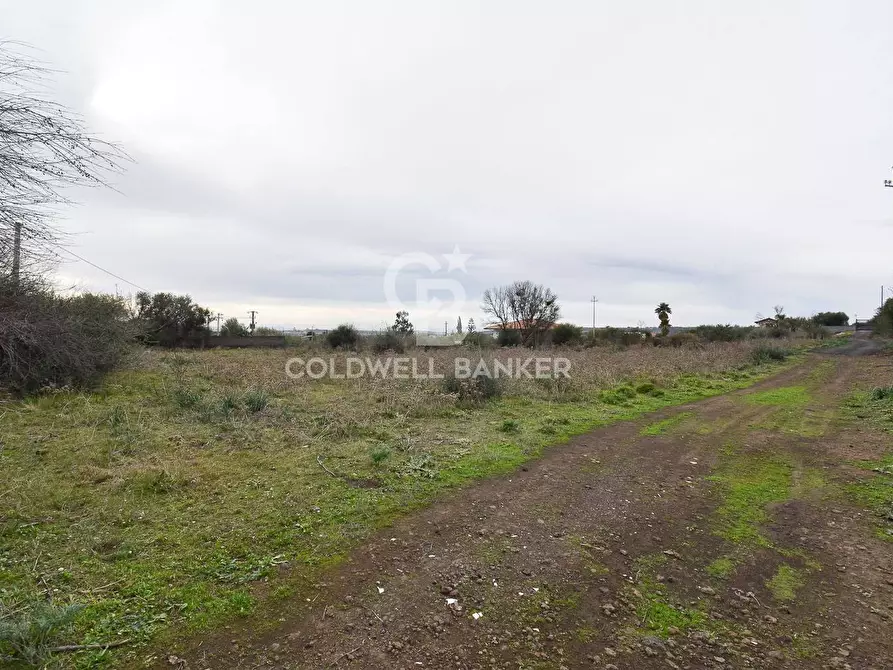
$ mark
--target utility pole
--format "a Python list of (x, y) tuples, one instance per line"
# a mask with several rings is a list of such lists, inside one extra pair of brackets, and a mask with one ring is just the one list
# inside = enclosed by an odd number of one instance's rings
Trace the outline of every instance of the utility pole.
[(249, 313), (251, 317), (251, 322), (249, 328), (252, 335), (254, 331), (256, 326), (255, 319), (255, 315), (259, 313), (255, 310), (251, 310)]
[(594, 296), (591, 298), (592, 308), (593, 306), (592, 329), (594, 333), (597, 325), (597, 308), (598, 298)]
[[(217, 327), (217, 334), (219, 337), (220, 333), (220, 321), (223, 315), (223, 314), (218, 312), (216, 315)], [(215, 318), (216, 317), (212, 317), (212, 322)]]
[(444, 336), (447, 336), (448, 334), (448, 324), (446, 320), (444, 323)]

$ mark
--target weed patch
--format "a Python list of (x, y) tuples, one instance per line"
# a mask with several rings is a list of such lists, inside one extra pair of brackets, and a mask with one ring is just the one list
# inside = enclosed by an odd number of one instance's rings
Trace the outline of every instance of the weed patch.
[(767, 587), (777, 601), (786, 602), (795, 600), (796, 592), (805, 584), (804, 572), (786, 564), (782, 564), (773, 576), (766, 583)]
[(43, 667), (49, 661), (55, 646), (60, 643), (62, 636), (71, 629), (74, 620), (84, 606), (78, 605), (62, 605), (58, 606), (44, 602), (39, 602), (26, 607), (10, 610), (4, 607), (0, 609), (0, 658), (4, 655), (12, 659), (21, 661), (33, 667)]
[[(295, 595), (370, 534), (449, 489), (513, 470), (553, 445), (611, 422), (641, 417), (644, 413), (746, 386), (774, 369), (738, 370), (749, 350), (736, 346), (694, 350), (646, 348), (614, 352), (596, 348), (579, 354), (592, 359), (574, 378), (574, 393), (508, 383), (495, 395), (485, 389), (462, 402), (439, 386), (391, 380), (290, 381), (282, 373), (289, 352), (221, 350), (158, 356), (149, 351), (147, 367), (110, 375), (101, 393), (59, 393), (5, 406), (0, 415), (0, 464), (5, 474), (4, 518), (0, 523), (0, 590), (6, 602), (34, 602), (50, 587), (59, 601), (76, 598), (88, 603), (72, 622), (63, 642), (77, 643), (130, 638), (131, 644), (107, 653), (75, 652), (69, 659), (75, 666), (118, 667), (138, 661), (149, 644), (221, 625), (232, 618), (264, 610), (269, 596), (252, 595), (256, 580), (269, 580), (262, 593)], [(661, 379), (662, 390), (622, 383), (642, 377)], [(604, 389), (618, 390), (619, 404), (597, 402)], [(657, 622), (668, 617), (658, 607), (650, 617)], [(594, 573), (605, 570), (593, 559), (587, 564)], [(274, 569), (281, 560), (290, 563), (290, 571)]]
[(645, 628), (665, 638), (669, 637), (671, 627), (683, 632), (703, 626), (709, 620), (705, 611), (671, 603), (665, 585), (656, 581), (655, 574), (656, 567), (666, 561), (666, 557), (660, 554), (639, 558), (636, 571), (637, 586), (632, 595), (638, 598), (636, 613)]
[(711, 562), (707, 567), (706, 570), (709, 575), (718, 579), (728, 579), (734, 572), (736, 568), (736, 563), (730, 557), (720, 557)]
[(859, 481), (844, 486), (845, 491), (854, 502), (870, 510), (875, 515), (878, 537), (888, 541), (893, 541), (893, 458), (889, 457), (880, 461), (861, 461), (856, 464), (860, 468), (872, 471), (872, 474)]
[(650, 424), (641, 430), (641, 435), (654, 436), (664, 434), (682, 423), (693, 415), (691, 412), (682, 412), (666, 419)]
[(756, 392), (745, 395), (746, 400), (753, 404), (768, 405), (782, 407), (800, 407), (808, 403), (810, 399), (810, 395), (804, 386), (789, 386), (771, 389), (766, 391)]
[(719, 486), (722, 493), (722, 502), (717, 511), (718, 523), (717, 534), (733, 543), (760, 546), (771, 546), (761, 532), (760, 526), (768, 520), (767, 506), (789, 499), (792, 488), (792, 465), (779, 457), (766, 455), (754, 456), (740, 456), (730, 458), (720, 472), (708, 478)]

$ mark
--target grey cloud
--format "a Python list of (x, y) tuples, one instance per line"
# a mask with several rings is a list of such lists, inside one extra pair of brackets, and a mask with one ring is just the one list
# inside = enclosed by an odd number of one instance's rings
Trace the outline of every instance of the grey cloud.
[[(841, 309), (868, 315), (881, 283), (893, 284), (884, 252), (893, 242), (893, 191), (880, 186), (893, 162), (893, 51), (886, 27), (893, 24), (893, 6), (881, 0), (853, 4), (756, 2), (735, 6), (705, 2), (589, 3), (473, 2), (223, 2), (2, 2), (6, 34), (33, 43), (64, 71), (56, 92), (104, 136), (119, 139), (137, 162), (115, 183), (121, 193), (90, 191), (65, 218), (79, 254), (148, 288), (181, 291), (239, 312), (259, 304), (279, 322), (336, 319), (353, 312), (374, 324), (391, 313), (382, 286), (387, 263), (400, 253), (423, 252), (439, 258), (457, 245), (472, 256), (462, 280), (472, 312), (483, 287), (524, 277), (547, 283), (560, 293), (568, 319), (588, 323), (590, 295), (599, 294), (605, 321), (632, 323), (653, 318), (651, 305), (663, 299), (680, 306), (678, 322), (746, 320), (780, 302), (791, 312)], [(60, 274), (97, 288), (112, 289), (117, 281), (81, 263), (60, 267)], [(424, 272), (415, 267), (400, 280), (404, 294)]]

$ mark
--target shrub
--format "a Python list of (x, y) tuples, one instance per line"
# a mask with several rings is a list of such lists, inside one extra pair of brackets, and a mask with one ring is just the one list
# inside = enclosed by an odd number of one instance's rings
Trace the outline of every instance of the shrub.
[(374, 465), (378, 466), (388, 458), (391, 454), (390, 448), (386, 447), (378, 447), (370, 450), (370, 457)]
[(47, 602), (40, 602), (25, 610), (7, 611), (6, 607), (0, 608), (0, 652), (6, 652), (14, 658), (22, 661), (34, 667), (44, 667), (50, 661), (50, 656), (62, 633), (69, 629), (78, 613), (84, 608), (79, 605), (67, 605), (57, 606)]
[(635, 389), (637, 393), (642, 394), (649, 394), (653, 392), (656, 388), (653, 382), (645, 382), (638, 385)]
[(602, 391), (599, 395), (600, 400), (606, 404), (617, 405), (621, 405), (625, 404), (635, 397), (637, 394), (636, 390), (629, 386), (624, 385), (611, 390)]
[(10, 282), (0, 279), (0, 385), (14, 392), (24, 394), (55, 387), (90, 387), (122, 362), (130, 350), (134, 331), (128, 319), (126, 305), (118, 297), (91, 293), (65, 297), (60, 296), (48, 289), (35, 285), (15, 289)]
[(728, 342), (741, 341), (747, 338), (755, 329), (754, 327), (746, 327), (727, 324), (717, 324), (715, 325), (704, 325), (698, 326), (691, 331), (701, 340), (707, 342)]
[(221, 396), (218, 406), (219, 412), (224, 416), (230, 416), (240, 405), (240, 397), (235, 391), (227, 391)]
[(399, 333), (393, 329), (388, 329), (378, 333), (371, 338), (370, 345), (373, 351), (377, 353), (382, 353), (388, 351), (392, 351), (396, 353), (404, 353), (406, 346), (406, 342), (407, 336)]
[(553, 344), (559, 346), (579, 343), (583, 338), (583, 331), (582, 327), (567, 323), (557, 324), (551, 332), (552, 340)]
[(360, 335), (354, 326), (350, 324), (343, 324), (326, 334), (326, 340), (330, 347), (337, 349), (356, 349), (360, 341)]
[(265, 409), (269, 402), (269, 395), (264, 389), (248, 389), (244, 395), (245, 407), (251, 412), (257, 413)]
[(877, 387), (872, 390), (870, 395), (871, 399), (876, 401), (883, 400), (893, 400), (893, 385), (885, 387)]
[(498, 331), (497, 338), (497, 344), (501, 347), (509, 347), (520, 346), (522, 341), (521, 332), (515, 329), (502, 329)]
[(488, 376), (479, 376), (460, 379), (454, 376), (447, 376), (442, 383), (442, 388), (445, 393), (456, 395), (458, 404), (476, 404), (500, 396), (502, 390), (498, 380)]
[(158, 293), (151, 295), (145, 292), (138, 292), (135, 297), (132, 309), (135, 323), (138, 327), (140, 339), (146, 344), (170, 347), (201, 343), (209, 337), (210, 333), (208, 326), (211, 316), (210, 311), (195, 304), (188, 295), (175, 295), (168, 293)]
[(511, 419), (505, 419), (500, 428), (501, 432), (508, 433), (516, 433), (520, 431), (520, 424), (517, 420)]
[(201, 401), (201, 396), (198, 392), (182, 387), (176, 389), (173, 394), (174, 403), (181, 409), (191, 409), (199, 405)]
[(750, 358), (752, 364), (757, 365), (774, 362), (784, 361), (789, 355), (789, 351), (783, 348), (766, 345), (760, 345), (751, 351)]
[(239, 322), (238, 318), (232, 317), (226, 320), (220, 330), (220, 336), (225, 337), (248, 337), (250, 334), (248, 328)]
[(878, 309), (871, 321), (873, 331), (878, 334), (888, 336), (893, 335), (893, 298), (889, 298), (884, 302), (883, 306)]
[(845, 326), (849, 325), (849, 317), (845, 312), (839, 311), (841, 312), (821, 312), (814, 315), (811, 320), (815, 323), (821, 326)]
[(652, 333), (648, 330), (637, 328), (624, 329), (612, 327), (605, 327), (590, 332), (585, 339), (584, 343), (587, 347), (603, 345), (628, 346), (641, 343), (646, 342), (652, 339)]

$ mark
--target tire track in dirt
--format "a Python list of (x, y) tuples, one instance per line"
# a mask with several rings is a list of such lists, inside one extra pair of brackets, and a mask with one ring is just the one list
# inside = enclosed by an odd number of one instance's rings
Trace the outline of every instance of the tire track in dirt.
[[(251, 621), (208, 638), (176, 656), (174, 663), (193, 668), (563, 668), (846, 667), (893, 666), (891, 643), (882, 636), (888, 621), (858, 603), (867, 597), (850, 585), (853, 574), (874, 593), (882, 592), (891, 562), (867, 531), (865, 515), (842, 502), (814, 501), (804, 473), (836, 465), (827, 445), (837, 434), (816, 439), (760, 428), (779, 408), (746, 402), (750, 393), (804, 384), (816, 392), (806, 409), (823, 412), (837, 406), (861, 370), (854, 359), (813, 356), (807, 363), (747, 389), (601, 429), (549, 450), (543, 458), (508, 476), (480, 482), (407, 517), (371, 538), (305, 600), (286, 602), (276, 626), (259, 636), (250, 632)], [(778, 453), (792, 459), (797, 497), (777, 505), (765, 532), (777, 548), (755, 547), (728, 581), (713, 579), (704, 569), (713, 559), (729, 554), (730, 544), (715, 533), (721, 495), (707, 477), (724, 462), (723, 448), (732, 443), (743, 456)], [(765, 584), (784, 561), (798, 565), (815, 564), (793, 602), (775, 602)], [(660, 436), (642, 436), (643, 426), (688, 411), (693, 416)], [(668, 620), (655, 631), (645, 627), (662, 617)]]

